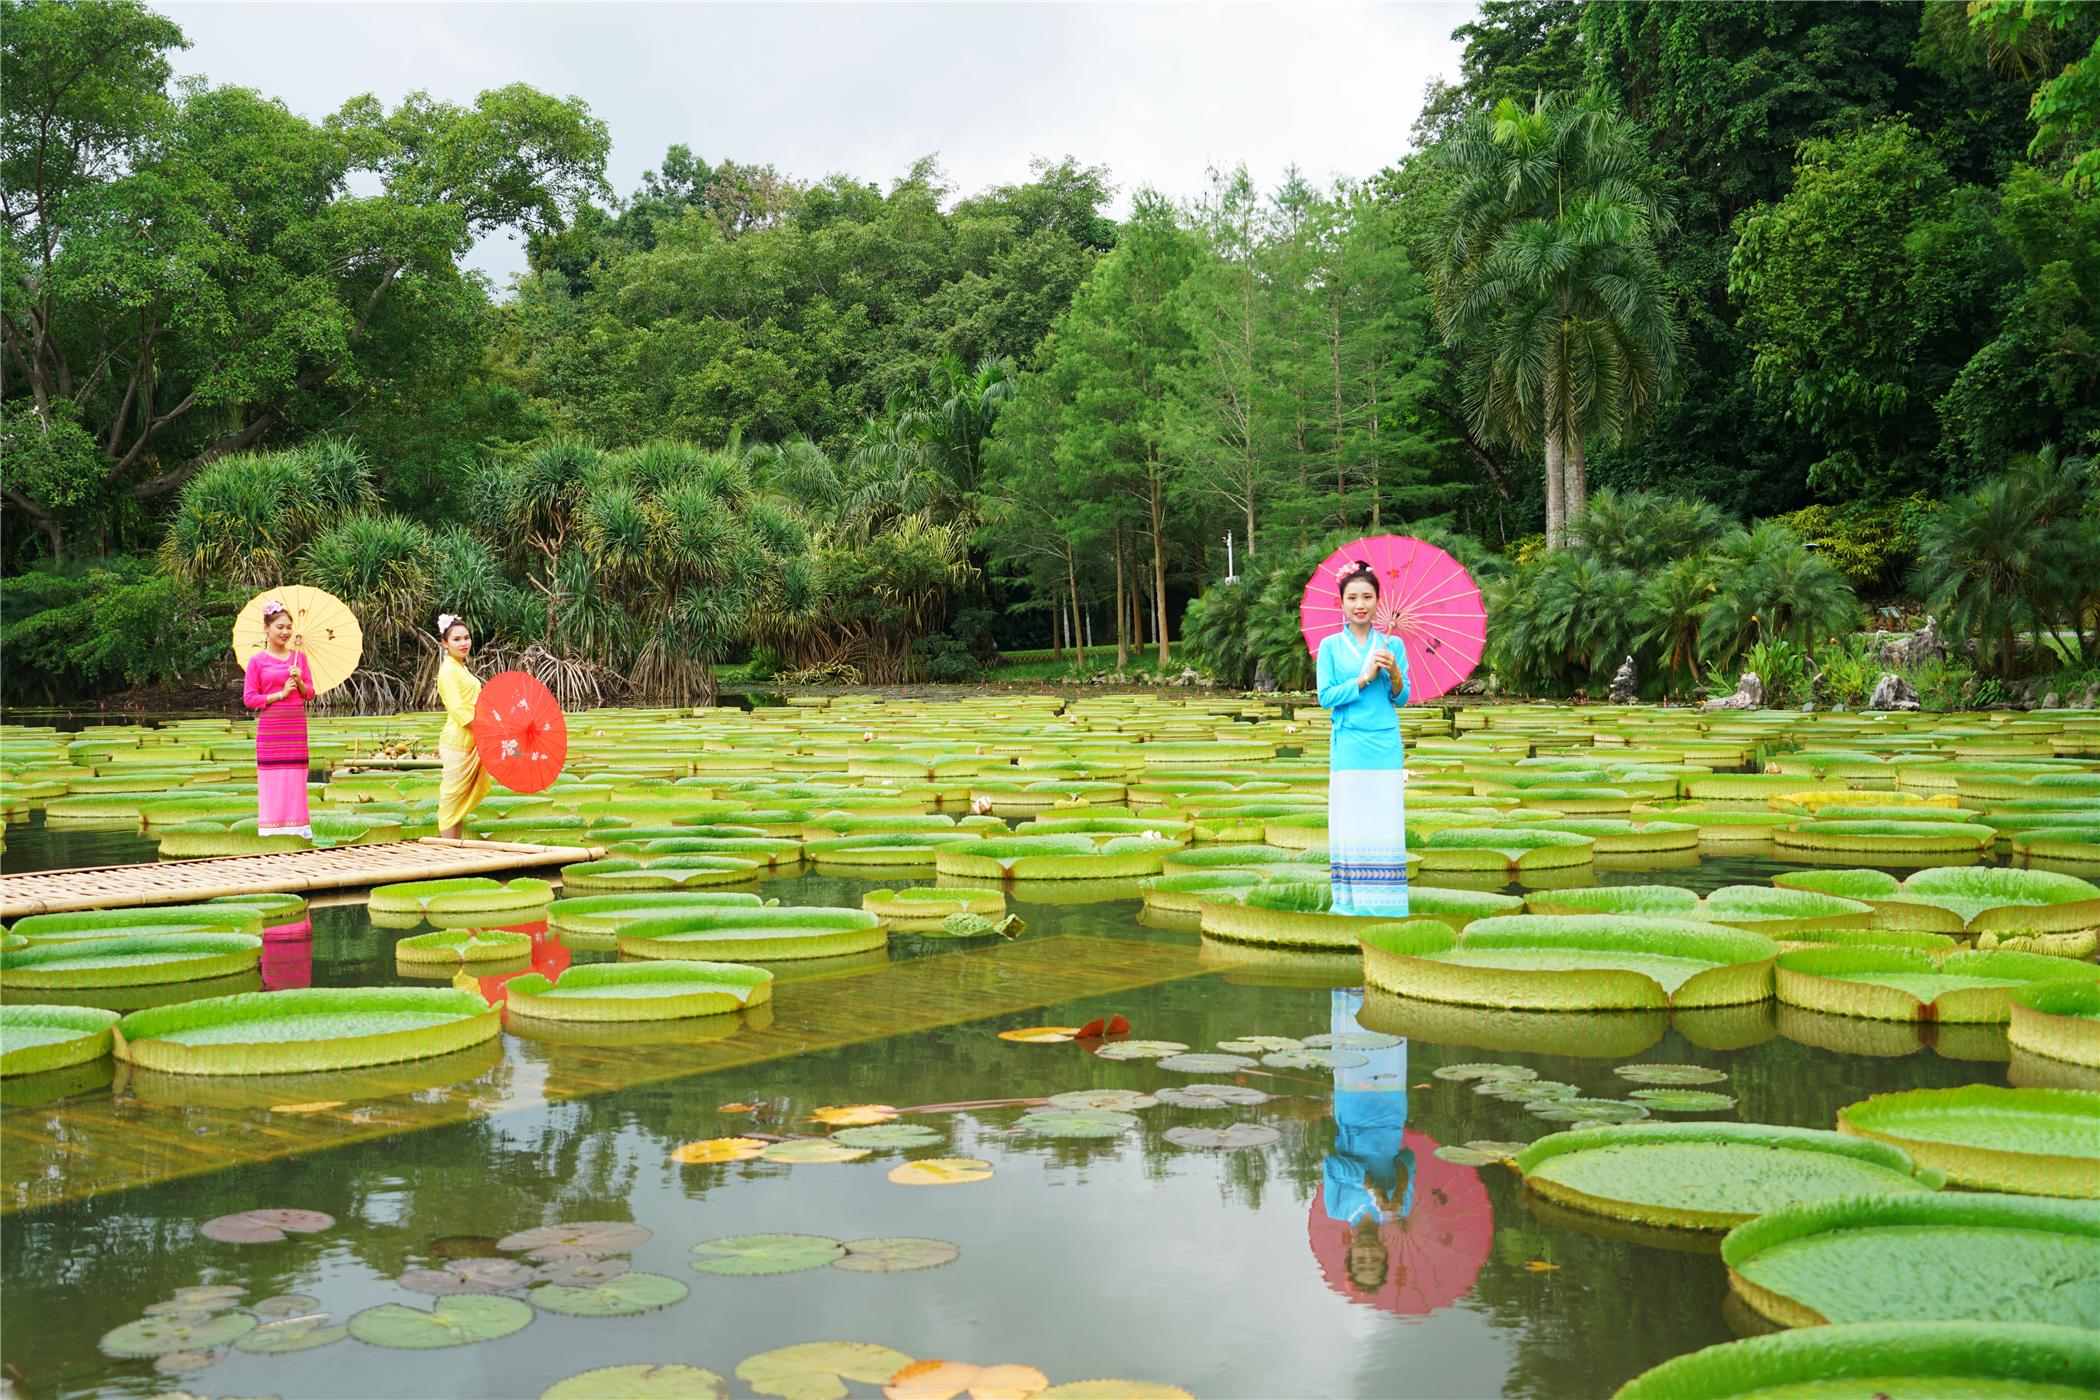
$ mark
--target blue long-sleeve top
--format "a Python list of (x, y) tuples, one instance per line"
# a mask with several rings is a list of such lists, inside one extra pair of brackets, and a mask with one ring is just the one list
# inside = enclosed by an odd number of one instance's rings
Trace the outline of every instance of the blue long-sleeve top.
[[(1374, 629), (1367, 643), (1359, 645), (1347, 627), (1323, 640), (1317, 654), (1317, 700), (1330, 714), (1330, 771), (1401, 769), (1404, 761), (1397, 714), (1411, 696), (1411, 680), (1405, 644)], [(1383, 644), (1395, 657), (1403, 681), (1396, 692), (1383, 672), (1361, 687), (1357, 679), (1371, 650)]]

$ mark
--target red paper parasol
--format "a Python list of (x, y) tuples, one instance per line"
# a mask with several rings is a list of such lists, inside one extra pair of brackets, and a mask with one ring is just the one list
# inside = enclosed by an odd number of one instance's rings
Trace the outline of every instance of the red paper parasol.
[(1364, 560), (1378, 573), (1380, 600), (1373, 627), (1402, 641), (1406, 648), (1413, 702), (1426, 701), (1445, 694), (1466, 678), (1481, 658), (1485, 641), (1485, 609), (1479, 589), (1461, 564), (1440, 548), (1410, 537), (1384, 535), (1361, 539), (1336, 551), (1320, 564), (1306, 585), (1301, 606), (1301, 626), (1309, 649), (1316, 653), (1321, 642), (1345, 626), (1337, 589), (1339, 577)]
[(484, 768), (497, 783), (518, 794), (538, 793), (551, 785), (562, 770), (567, 753), (566, 720), (553, 695), (541, 682), (521, 671), (500, 672), (483, 686), (476, 704), (474, 724), (475, 744)]
[(1494, 1230), (1491, 1201), (1475, 1169), (1446, 1162), (1434, 1156), (1438, 1142), (1410, 1128), (1403, 1135), (1403, 1145), (1413, 1152), (1412, 1206), (1404, 1216), (1377, 1224), (1377, 1233), (1386, 1253), (1382, 1283), (1371, 1291), (1350, 1274), (1352, 1226), (1328, 1217), (1322, 1187), (1313, 1194), (1308, 1221), (1309, 1243), (1329, 1287), (1349, 1300), (1401, 1315), (1419, 1316), (1447, 1306), (1467, 1294), (1492, 1250)]

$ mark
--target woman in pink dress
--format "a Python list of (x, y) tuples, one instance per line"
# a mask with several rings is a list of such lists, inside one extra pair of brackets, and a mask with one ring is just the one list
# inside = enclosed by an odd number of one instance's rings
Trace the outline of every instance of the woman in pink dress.
[(256, 742), (259, 808), (258, 829), (260, 835), (295, 835), (312, 839), (307, 786), (309, 759), (306, 702), (315, 695), (311, 670), (303, 650), (293, 649), (293, 618), (284, 605), (272, 599), (264, 604), (265, 646), (246, 663), (244, 704), (259, 713)]

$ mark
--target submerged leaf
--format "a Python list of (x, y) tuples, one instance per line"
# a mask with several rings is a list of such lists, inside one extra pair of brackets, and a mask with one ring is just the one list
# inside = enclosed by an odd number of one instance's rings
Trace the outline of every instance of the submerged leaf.
[(1217, 1049), (1229, 1053), (1259, 1056), (1269, 1052), (1304, 1048), (1304, 1042), (1291, 1037), (1264, 1035), (1253, 1035), (1218, 1042)]
[(248, 1310), (264, 1317), (290, 1317), (310, 1313), (319, 1307), (319, 1300), (311, 1295), (297, 1294), (281, 1294), (267, 1297), (249, 1305)]
[(1648, 1117), (1648, 1110), (1639, 1104), (1607, 1099), (1574, 1098), (1568, 1099), (1535, 1101), (1525, 1105), (1534, 1115), (1550, 1121), (1583, 1123), (1590, 1122), (1626, 1122)]
[(698, 1271), (725, 1276), (770, 1276), (824, 1267), (842, 1257), (846, 1245), (830, 1237), (801, 1234), (757, 1234), (721, 1237), (693, 1245), (691, 1267)]
[(1261, 1064), (1276, 1068), (1317, 1070), (1322, 1069), (1343, 1069), (1359, 1067), (1369, 1063), (1369, 1056), (1363, 1052), (1345, 1047), (1307, 1047), (1302, 1049), (1273, 1052), (1262, 1057)]
[(1267, 1102), (1271, 1096), (1263, 1091), (1249, 1087), (1229, 1084), (1196, 1084), (1182, 1087), (1163, 1088), (1155, 1095), (1158, 1101), (1185, 1108), (1216, 1109), (1237, 1106), (1251, 1106)]
[(534, 1270), (536, 1281), (571, 1286), (592, 1286), (628, 1273), (632, 1267), (630, 1260), (617, 1257), (606, 1257), (555, 1261), (539, 1265)]
[(1222, 1151), (1230, 1151), (1266, 1146), (1281, 1139), (1281, 1131), (1269, 1125), (1252, 1123), (1236, 1123), (1223, 1128), (1207, 1128), (1188, 1126), (1178, 1126), (1167, 1129), (1163, 1135), (1166, 1140), (1182, 1147)]
[(1093, 1052), (1098, 1058), (1112, 1060), (1160, 1059), (1187, 1051), (1189, 1047), (1183, 1043), (1167, 1041), (1127, 1040), (1104, 1044)]
[(1536, 1070), (1517, 1065), (1486, 1063), (1469, 1063), (1443, 1066), (1431, 1071), (1437, 1079), (1456, 1081), (1467, 1081), (1487, 1079), (1534, 1079), (1538, 1077)]
[(1065, 1092), (1049, 1096), (1046, 1102), (1053, 1109), (1086, 1109), (1135, 1110), (1153, 1106), (1159, 1100), (1153, 1095), (1122, 1089), (1098, 1089)]
[(152, 1315), (106, 1332), (100, 1340), (101, 1350), (113, 1356), (131, 1358), (152, 1357), (183, 1350), (205, 1350), (232, 1342), (257, 1326), (257, 1319), (248, 1313), (234, 1312), (201, 1317), (178, 1315)]
[(1402, 1043), (1401, 1037), (1382, 1032), (1362, 1030), (1313, 1035), (1304, 1038), (1303, 1043), (1307, 1048), (1342, 1048), (1358, 1050), (1374, 1050), (1392, 1048)]
[(349, 1335), (348, 1326), (334, 1323), (325, 1315), (292, 1316), (263, 1324), (245, 1333), (234, 1341), (234, 1346), (241, 1351), (262, 1354), (283, 1354), (312, 1349), (339, 1341)]
[(1737, 1100), (1732, 1096), (1720, 1093), (1693, 1089), (1657, 1088), (1630, 1091), (1628, 1098), (1646, 1105), (1651, 1111), (1670, 1112), (1713, 1112), (1734, 1108)]
[(1691, 1085), (1720, 1082), (1728, 1078), (1727, 1073), (1696, 1065), (1656, 1063), (1639, 1063), (1617, 1066), (1613, 1072), (1620, 1077), (1637, 1083), (1649, 1085)]
[(630, 1222), (589, 1221), (563, 1223), (517, 1232), (498, 1241), (499, 1247), (508, 1252), (528, 1252), (541, 1261), (590, 1257), (630, 1251), (652, 1238), (651, 1230)]

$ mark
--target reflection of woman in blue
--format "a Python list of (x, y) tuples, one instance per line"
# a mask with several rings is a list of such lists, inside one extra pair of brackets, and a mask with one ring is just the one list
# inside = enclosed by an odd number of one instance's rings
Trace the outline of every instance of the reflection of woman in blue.
[[(1327, 1217), (1350, 1227), (1347, 1275), (1359, 1292), (1374, 1293), (1388, 1282), (1389, 1255), (1379, 1224), (1406, 1216), (1413, 1207), (1415, 1168), (1412, 1151), (1402, 1144), (1407, 1115), (1406, 1045), (1404, 1041), (1391, 1047), (1356, 1052), (1367, 1056), (1368, 1064), (1334, 1070), (1333, 1109), (1336, 1126), (1335, 1145), (1324, 1161), (1324, 1200)], [(1354, 1015), (1364, 999), (1361, 990), (1337, 989), (1331, 993), (1331, 1031), (1337, 1038), (1361, 1030)]]

